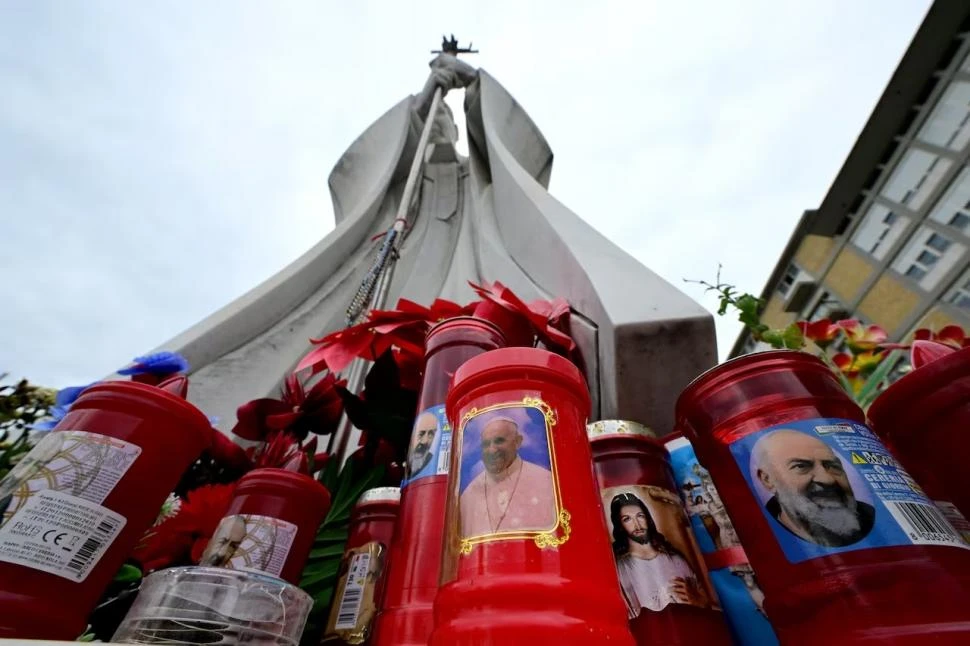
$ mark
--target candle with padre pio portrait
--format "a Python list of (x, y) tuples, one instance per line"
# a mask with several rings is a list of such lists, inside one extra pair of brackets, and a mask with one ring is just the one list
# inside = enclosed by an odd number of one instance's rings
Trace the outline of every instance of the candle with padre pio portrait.
[(626, 619), (592, 469), (590, 448), (584, 432), (591, 401), (581, 372), (568, 360), (544, 350), (532, 348), (509, 348), (489, 352), (467, 362), (456, 372), (447, 403), (448, 417), (455, 429), (448, 497), (441, 587), (435, 601), (435, 627), (429, 645), (512, 644), (634, 644)]
[(633, 421), (603, 420), (588, 425), (587, 429), (617, 572), (634, 637), (639, 645), (656, 644), (731, 644), (731, 638), (701, 555), (690, 530), (665, 448), (650, 429)]
[(293, 584), (297, 584), (319, 527), (330, 507), (330, 494), (324, 486), (307, 475), (275, 468), (262, 468), (251, 471), (242, 477), (237, 484), (227, 514), (222, 518), (198, 565), (261, 572), (279, 577)]
[(381, 604), (389, 550), (399, 509), (400, 489), (395, 487), (381, 487), (365, 491), (358, 500), (352, 513), (348, 537), (323, 641), (326, 644), (368, 644), (371, 636), (372, 623)]
[(451, 377), (459, 367), (471, 358), (506, 345), (500, 329), (484, 319), (464, 316), (445, 320), (430, 330), (425, 341), (425, 364), (417, 414), (411, 438), (405, 480), (402, 486), (399, 518), (393, 538), (383, 606), (376, 622), (373, 643), (388, 646), (426, 645), (433, 626), (433, 603), (439, 585), (445, 504), (452, 447), (452, 429), (445, 414), (445, 401)]
[(211, 442), (212, 427), (204, 415), (184, 399), (153, 386), (112, 380), (86, 388), (56, 429), (43, 437), (0, 482), (0, 638), (73, 640), (84, 630), (88, 616), (146, 529), (151, 526), (163, 502), (183, 473)]
[(764, 612), (764, 594), (758, 585), (755, 575), (709, 473), (700, 465), (688, 440), (678, 432), (664, 438), (677, 487), (684, 502), (695, 538), (700, 549), (729, 627), (736, 643), (742, 646), (771, 646), (779, 643)]
[(694, 446), (699, 460), (710, 472), (766, 595), (765, 608), (781, 642), (802, 643), (834, 639), (843, 644), (871, 641), (898, 643), (942, 632), (957, 642), (970, 640), (970, 548), (868, 427), (863, 414), (825, 363), (806, 352), (774, 351), (751, 354), (725, 363), (696, 378), (680, 396), (676, 409), (677, 424)]

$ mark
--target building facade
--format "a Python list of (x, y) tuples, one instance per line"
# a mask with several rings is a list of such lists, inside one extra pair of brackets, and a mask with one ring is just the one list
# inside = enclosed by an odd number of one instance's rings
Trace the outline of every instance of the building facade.
[[(904, 339), (921, 326), (936, 329), (954, 323), (970, 329), (970, 42), (970, 3), (963, 0), (938, 0), (931, 7), (847, 159), (819, 208), (804, 212), (761, 295), (766, 303), (761, 320), (770, 327), (783, 327), (797, 320), (853, 318), (883, 326), (894, 340)], [(733, 346), (731, 357), (763, 349), (744, 331)]]

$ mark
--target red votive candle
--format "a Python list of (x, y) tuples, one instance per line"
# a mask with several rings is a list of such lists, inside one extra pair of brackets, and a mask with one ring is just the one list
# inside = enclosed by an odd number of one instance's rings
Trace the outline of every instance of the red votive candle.
[(866, 424), (862, 411), (847, 395), (830, 369), (819, 359), (804, 352), (778, 351), (750, 354), (713, 368), (690, 384), (677, 403), (677, 422), (696, 449), (698, 459), (710, 472), (766, 595), (765, 607), (782, 643), (803, 643), (827, 640), (845, 644), (869, 641), (884, 643), (923, 643), (932, 637), (935, 643), (965, 643), (970, 637), (970, 549), (904, 469), (900, 467)]
[(85, 629), (87, 617), (146, 529), (151, 526), (168, 494), (173, 490), (182, 474), (210, 443), (212, 427), (201, 411), (179, 397), (152, 386), (115, 380), (87, 387), (55, 430), (46, 435), (0, 483), (0, 637), (73, 640)]
[(356, 504), (352, 513), (349, 533), (323, 643), (330, 644), (370, 644), (372, 624), (381, 605), (390, 546), (399, 509), (400, 489), (395, 487), (382, 487), (365, 491)]
[(970, 525), (966, 519), (970, 514), (970, 474), (965, 459), (970, 451), (970, 438), (966, 435), (970, 425), (970, 348), (965, 348), (914, 370), (886, 389), (871, 405), (867, 413), (874, 430), (893, 451), (895, 455), (965, 538), (970, 541)]
[(692, 534), (679, 494), (667, 451), (650, 429), (633, 421), (603, 420), (589, 425), (587, 429), (616, 567), (633, 634), (638, 645), (732, 644), (731, 638), (701, 554)]
[(240, 479), (235, 489), (228, 511), (221, 521), (200, 560), (200, 565), (263, 572), (283, 579), (297, 586), (317, 532), (330, 506), (330, 495), (326, 488), (308, 475), (276, 468), (264, 468), (251, 471)]
[(505, 345), (504, 337), (496, 326), (482, 319), (471, 317), (457, 317), (441, 322), (429, 331), (425, 344), (425, 364), (418, 408), (406, 468), (406, 477), (401, 489), (400, 513), (391, 547), (391, 554), (383, 605), (375, 626), (374, 643), (384, 646), (425, 646), (433, 627), (433, 602), (439, 586), (442, 542), (452, 439), (452, 430), (445, 413), (445, 403), (449, 382), (455, 371), (469, 359)]
[(435, 601), (435, 628), (430, 645), (526, 644), (633, 644), (616, 576), (585, 431), (590, 405), (586, 384), (579, 370), (568, 360), (541, 349), (508, 348), (490, 352), (468, 361), (456, 372), (447, 405), (448, 417), (455, 429), (441, 571), (443, 585)]

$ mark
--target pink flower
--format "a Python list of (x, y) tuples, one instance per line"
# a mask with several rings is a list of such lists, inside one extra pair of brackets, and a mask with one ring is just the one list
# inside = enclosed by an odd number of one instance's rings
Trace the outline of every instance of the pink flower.
[(864, 352), (873, 350), (886, 342), (888, 338), (888, 334), (885, 329), (875, 324), (867, 326), (863, 326), (861, 322), (857, 320), (851, 319), (849, 320), (843, 320), (836, 323), (845, 333), (850, 350), (854, 353)]
[(824, 349), (834, 341), (838, 334), (841, 328), (838, 324), (832, 323), (828, 318), (813, 322), (801, 321), (796, 323), (805, 338), (814, 342), (820, 349)]

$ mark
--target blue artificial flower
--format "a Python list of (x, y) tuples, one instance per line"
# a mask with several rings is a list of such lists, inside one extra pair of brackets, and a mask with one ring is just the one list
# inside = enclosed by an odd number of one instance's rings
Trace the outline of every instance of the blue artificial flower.
[(118, 374), (125, 375), (138, 375), (143, 374), (170, 375), (189, 371), (189, 363), (182, 355), (172, 352), (164, 351), (150, 355), (134, 358), (132, 366), (118, 370)]
[(50, 431), (66, 416), (69, 407), (56, 405), (48, 410), (48, 417), (41, 420), (30, 425), (29, 428), (36, 431)]
[(56, 407), (60, 407), (66, 410), (75, 402), (83, 391), (93, 385), (100, 382), (92, 382), (92, 383), (82, 386), (65, 387), (57, 392), (55, 400)]

